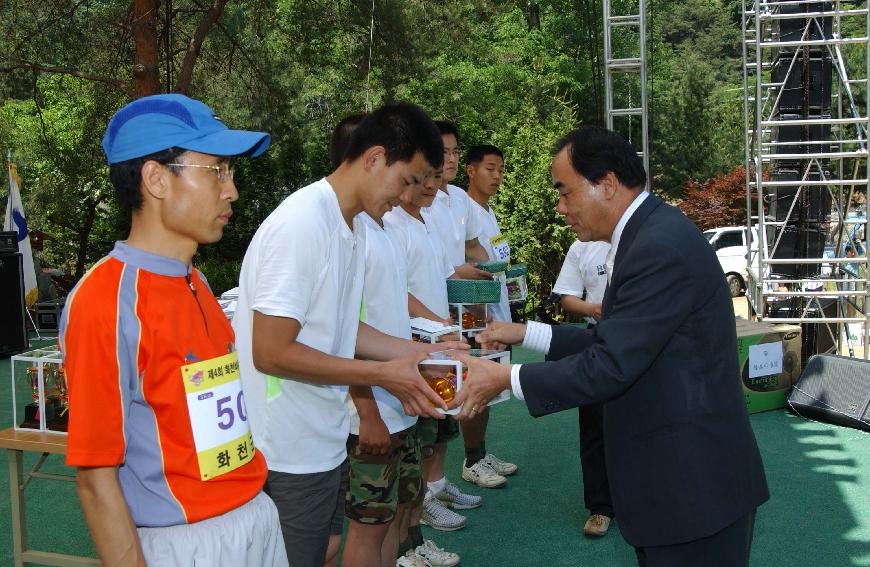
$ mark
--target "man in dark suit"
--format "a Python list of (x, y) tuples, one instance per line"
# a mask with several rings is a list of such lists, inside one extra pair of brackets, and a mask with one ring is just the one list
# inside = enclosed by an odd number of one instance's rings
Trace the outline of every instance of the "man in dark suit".
[(640, 567), (738, 567), (748, 565), (756, 508), (769, 498), (762, 462), (744, 404), (739, 377), (733, 307), (723, 274), (714, 252), (696, 227), (678, 210), (643, 191), (647, 174), (632, 147), (617, 133), (584, 127), (567, 135), (557, 144), (551, 174), (560, 198), (557, 209), (581, 240), (609, 240), (613, 246), (606, 262), (609, 282), (603, 301), (601, 322), (591, 331), (531, 322), (527, 325), (493, 323), (477, 340), (490, 345), (519, 344), (545, 352), (554, 361), (509, 367), (466, 357), (470, 376), (451, 405), (463, 407), (460, 417), (473, 416), (499, 391), (510, 387), (534, 417), (603, 401), (605, 455), (615, 511), (624, 539), (635, 547)]

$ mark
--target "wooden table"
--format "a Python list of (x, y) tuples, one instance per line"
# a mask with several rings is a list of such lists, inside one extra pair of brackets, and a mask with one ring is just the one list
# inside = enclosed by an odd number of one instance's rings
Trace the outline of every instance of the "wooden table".
[[(33, 478), (61, 481), (75, 481), (75, 476), (46, 473), (39, 471), (49, 454), (66, 454), (66, 435), (28, 431), (17, 431), (11, 428), (0, 431), (0, 449), (7, 449), (9, 464), (9, 480), (13, 538), (13, 566), (22, 567), (27, 563), (36, 563), (61, 567), (97, 566), (102, 565), (97, 559), (28, 549), (27, 544), (25, 513), (25, 488)], [(23, 473), (23, 455), (25, 451), (41, 453), (40, 457), (25, 477)]]

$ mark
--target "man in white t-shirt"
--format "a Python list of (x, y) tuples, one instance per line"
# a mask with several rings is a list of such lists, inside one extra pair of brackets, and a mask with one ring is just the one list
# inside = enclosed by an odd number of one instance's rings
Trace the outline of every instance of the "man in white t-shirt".
[(441, 132), (444, 145), (444, 169), (442, 182), (431, 206), (423, 210), (424, 216), (434, 224), (440, 237), (446, 253), (455, 271), (454, 277), (460, 279), (491, 279), (491, 274), (476, 267), (475, 263), (488, 261), (489, 257), (478, 239), (481, 229), (471, 201), (465, 190), (450, 184), (457, 176), (459, 153), (459, 131), (451, 121), (435, 121)]
[[(599, 241), (585, 242), (577, 240), (571, 245), (563, 263), (560, 273), (553, 288), (553, 293), (561, 295), (561, 305), (566, 311), (584, 317), (590, 327), (594, 327), (601, 316), (601, 304), (607, 284), (606, 260), (611, 248), (610, 243)], [(584, 494), (584, 502), (589, 514), (584, 526), (584, 533), (589, 536), (602, 536), (606, 534), (614, 514), (606, 469), (603, 439), (603, 420), (602, 403), (578, 407), (581, 472)]]
[(347, 466), (346, 444), (351, 424), (346, 405), (348, 385), (381, 386), (401, 400), (405, 414), (440, 417), (437, 408), (445, 405), (420, 376), (415, 364), (432, 348), (385, 335), (358, 320), (363, 298), (365, 229), (360, 212), (378, 219), (396, 203), (405, 186), (421, 183), (444, 159), (438, 129), (424, 111), (411, 104), (387, 105), (365, 117), (354, 132), (343, 162), (331, 175), (293, 193), (259, 227), (245, 255), (241, 270), (238, 306), (233, 322), (237, 338), (241, 375), (253, 436), (269, 467), (267, 490), (279, 509), (285, 543), (294, 566), (313, 567), (336, 564), (344, 513), (343, 479)]
[[(485, 248), (480, 243), (481, 225), (477, 206), (463, 189), (449, 184), (457, 176), (459, 156), (459, 132), (454, 123), (447, 121), (435, 121), (439, 128), (444, 146), (444, 179), (431, 207), (423, 210), (427, 219), (432, 219), (448, 256), (455, 269), (454, 279), (492, 279), (492, 274), (476, 267), (476, 263), (490, 260)], [(488, 414), (460, 422), (466, 458), (471, 464), (474, 483), (486, 487), (503, 486), (506, 482), (505, 475), (516, 471), (516, 466), (505, 462), (486, 452), (485, 439)], [(429, 490), (446, 505), (452, 507), (463, 507), (463, 503), (457, 503), (451, 493), (446, 490), (443, 469), (443, 459), (447, 449), (443, 451), (436, 450), (436, 464), (432, 469), (432, 477), (427, 479)], [(491, 467), (485, 464), (489, 462), (503, 463), (500, 474)], [(437, 448), (451, 439), (439, 438), (436, 443)], [(483, 464), (475, 467), (483, 459)]]
[[(447, 554), (427, 539), (415, 547), (408, 536), (409, 510), (423, 499), (421, 455), (415, 417), (405, 414), (400, 401), (382, 387), (350, 386), (348, 406), (351, 422), (348, 444), (348, 487), (345, 503), (345, 515), (349, 520), (343, 556), (344, 565), (394, 565), (404, 567), (418, 565), (422, 558), (437, 566), (455, 564), (460, 558), (455, 554)], [(376, 220), (363, 212), (365, 235), (365, 277), (363, 289), (364, 305), (359, 319), (383, 333), (410, 340), (410, 316), (423, 317), (430, 320), (443, 320), (408, 293), (406, 257), (394, 231), (384, 226), (382, 219)], [(330, 160), (336, 168), (342, 163), (353, 133), (366, 114), (355, 114), (342, 119), (333, 132), (329, 146)], [(407, 544), (399, 551), (399, 543)]]
[[(491, 145), (480, 145), (471, 147), (466, 158), (466, 171), (469, 180), (468, 195), (472, 211), (480, 227), (479, 239), (487, 255), (487, 260), (510, 262), (510, 249), (506, 237), (502, 234), (494, 212), (490, 206), (490, 201), (497, 193), (503, 178), (503, 154), (499, 148)], [(488, 405), (472, 418), (463, 421), (462, 425), (466, 440), (466, 455), (462, 471), (462, 479), (483, 487), (497, 487), (506, 484), (506, 477), (516, 472), (517, 468), (515, 464), (501, 460), (486, 450), (485, 437), (489, 419)], [(489, 305), (491, 318), (496, 321), (511, 321), (504, 273), (495, 277), (502, 281), (500, 302)], [(475, 448), (475, 440), (480, 441)]]
[[(437, 174), (433, 181), (422, 186), (410, 186), (401, 196), (401, 204), (384, 216), (385, 225), (396, 232), (407, 261), (408, 277), (408, 291), (428, 308), (442, 318), (449, 318), (446, 279), (454, 275), (454, 269), (447, 257), (434, 223), (428, 222), (422, 211), (433, 202), (441, 176)], [(436, 421), (421, 418), (418, 422), (418, 432), (423, 453), (423, 474), (425, 479), (440, 475), (444, 486), (440, 488), (453, 494), (462, 508), (473, 508), (480, 505), (479, 497), (463, 494), (444, 478), (443, 465), (446, 441), (458, 436), (458, 427), (453, 420)], [(466, 518), (449, 510), (427, 491), (424, 500), (412, 510), (410, 520), (410, 531), (412, 539), (422, 537), (417, 535), (421, 519), (434, 528), (447, 531), (459, 529), (465, 526)], [(440, 462), (441, 466), (440, 474), (436, 469)]]
[(606, 242), (584, 242), (577, 240), (570, 247), (565, 257), (561, 270), (553, 288), (552, 292), (561, 296), (560, 302), (563, 309), (568, 312), (583, 317), (590, 325), (594, 325), (600, 317), (602, 301), (607, 282), (605, 261), (611, 245)]

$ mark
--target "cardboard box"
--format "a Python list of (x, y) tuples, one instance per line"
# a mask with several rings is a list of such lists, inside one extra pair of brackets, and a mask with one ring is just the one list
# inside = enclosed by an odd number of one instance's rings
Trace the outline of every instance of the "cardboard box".
[(793, 385), (801, 375), (801, 327), (797, 325), (736, 320), (738, 359), (746, 405), (749, 413), (753, 413), (785, 407), (787, 398)]

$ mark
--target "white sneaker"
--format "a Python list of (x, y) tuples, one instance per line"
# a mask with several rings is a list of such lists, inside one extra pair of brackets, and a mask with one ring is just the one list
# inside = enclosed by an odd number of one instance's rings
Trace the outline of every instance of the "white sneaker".
[(483, 459), (484, 462), (498, 474), (502, 476), (508, 476), (514, 474), (517, 470), (517, 465), (509, 462), (503, 461), (490, 453), (487, 453)]
[(396, 567), (432, 567), (432, 564), (421, 556), (417, 554), (415, 550), (408, 550), (406, 554), (399, 558), (396, 563)]
[(454, 531), (463, 528), (466, 523), (466, 518), (463, 516), (446, 508), (439, 500), (427, 492), (424, 500), (424, 504), (421, 517), (421, 523), (441, 531)]
[(487, 464), (482, 460), (474, 464), (471, 468), (466, 468), (463, 462), (462, 476), (463, 480), (485, 488), (497, 488), (505, 485), (507, 481), (505, 477), (499, 474), (495, 471)]
[(449, 508), (458, 509), (472, 509), (480, 507), (482, 503), (482, 496), (468, 494), (461, 492), (460, 489), (448, 481), (444, 490), (435, 495), (440, 502)]
[(419, 546), (415, 549), (416, 553), (425, 560), (433, 567), (454, 567), (460, 563), (460, 556), (455, 553), (449, 552), (439, 547), (431, 540), (424, 540), (423, 545)]

